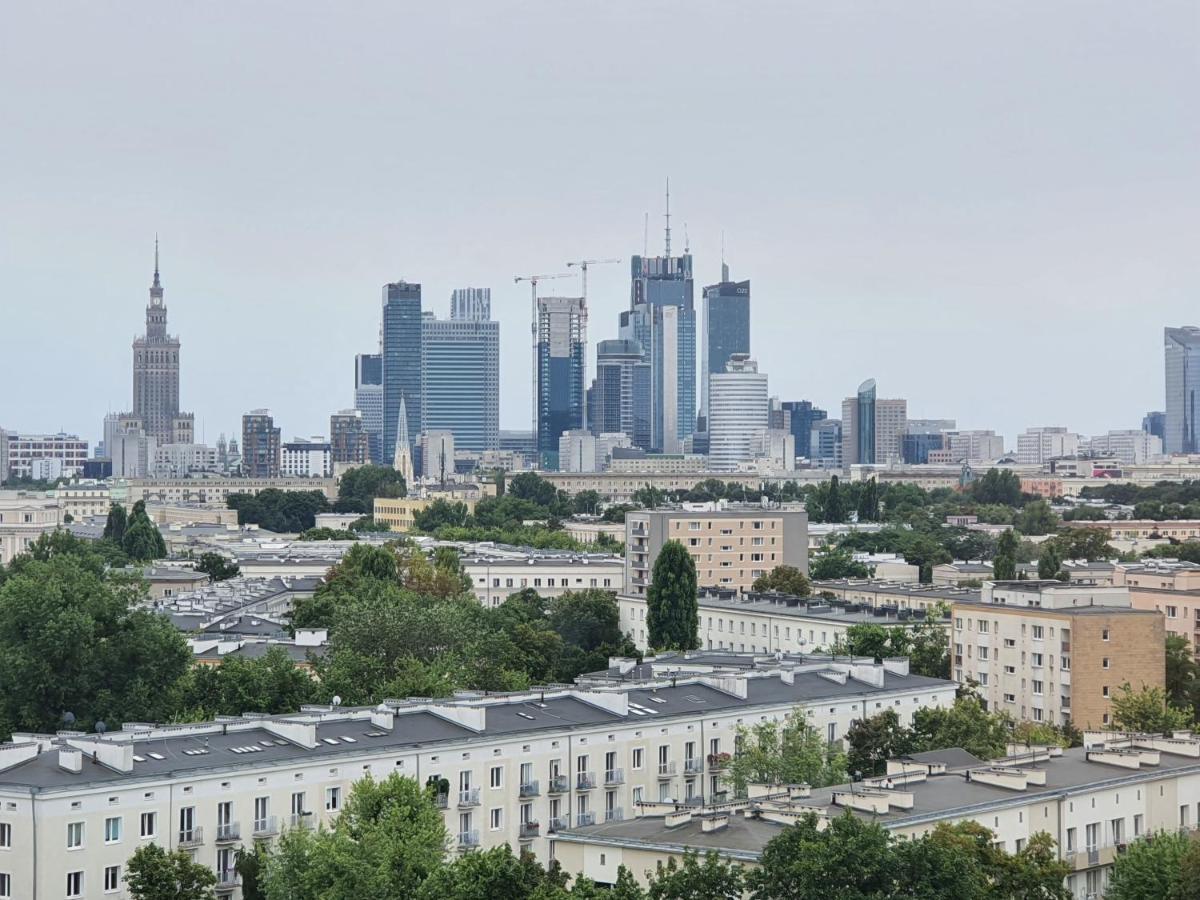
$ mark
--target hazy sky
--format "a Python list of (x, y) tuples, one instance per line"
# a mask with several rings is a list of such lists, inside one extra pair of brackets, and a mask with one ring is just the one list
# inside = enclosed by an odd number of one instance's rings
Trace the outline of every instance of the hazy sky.
[(718, 280), (721, 229), (734, 278), (752, 279), (752, 350), (781, 398), (814, 400), (834, 411), (862, 379), (876, 377), (881, 396), (907, 396), (911, 417), (956, 417), (961, 427), (994, 427), (1009, 437), (1030, 424), (1064, 424), (1086, 433), (1139, 425), (1144, 410), (1162, 407), (1162, 326), (1200, 322), (1200, 7), (1191, 2), (734, 2), (316, 3), (311, 2), (9, 4), (0, 41), (0, 425), (25, 431), (67, 429), (97, 440), (105, 411), (130, 408), (130, 342), (142, 327), (157, 230), (172, 332), (182, 336), (182, 402), (210, 443), (252, 407), (270, 406), (285, 436), (327, 432), (329, 412), (352, 404), (352, 357), (377, 345), (381, 284), (400, 278), (422, 282), (426, 307), (445, 317), (453, 287), (489, 285), (501, 327), (502, 427), (528, 427), (530, 412), (529, 291), (513, 275), (563, 271), (566, 259), (617, 256), (623, 263), (591, 270), (589, 341), (616, 337), (616, 315), (628, 302), (628, 256), (642, 251), (644, 213), (650, 212), (650, 252), (662, 252), (663, 179), (671, 176), (674, 247), (682, 247), (686, 222), (699, 285)]

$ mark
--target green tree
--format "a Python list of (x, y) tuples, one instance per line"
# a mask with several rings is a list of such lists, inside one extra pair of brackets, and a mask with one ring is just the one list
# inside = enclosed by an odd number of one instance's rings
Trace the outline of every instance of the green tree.
[(702, 858), (697, 852), (688, 850), (684, 855), (681, 863), (677, 863), (673, 857), (669, 858), (666, 865), (659, 864), (656, 871), (650, 875), (647, 895), (652, 900), (740, 900), (743, 896), (745, 885), (745, 873), (740, 865), (723, 860), (715, 851), (709, 851)]
[(220, 715), (239, 715), (243, 712), (258, 712), (276, 714), (298, 710), (300, 706), (324, 699), (320, 684), (295, 664), (283, 648), (275, 646), (260, 658), (228, 656), (219, 667), (198, 666), (191, 669), (178, 684), (179, 700), (174, 704), (177, 708), (202, 711), (209, 717)]
[(1021, 511), (1013, 525), (1024, 535), (1041, 535), (1052, 533), (1056, 528), (1058, 523), (1057, 518), (1046, 500), (1041, 499), (1028, 502)]
[(1129, 843), (1125, 852), (1115, 858), (1108, 885), (1105, 892), (1105, 900), (1185, 900), (1193, 900), (1198, 894), (1182, 894), (1181, 876), (1184, 857), (1196, 844), (1195, 839), (1179, 832), (1165, 831)]
[(394, 774), (379, 782), (368, 777), (354, 783), (344, 808), (330, 828), (317, 831), (298, 829), (286, 831), (268, 860), (262, 877), (266, 900), (326, 900), (333, 897), (389, 898), (414, 897), (428, 878), (441, 866), (448, 841), (444, 820), (430, 795), (410, 779)]
[(1048, 540), (1043, 543), (1038, 559), (1038, 578), (1046, 580), (1067, 580), (1069, 577), (1062, 568), (1063, 559), (1059, 545), (1053, 540)]
[(263, 872), (270, 855), (270, 851), (267, 846), (260, 842), (252, 848), (240, 847), (235, 853), (235, 869), (241, 881), (241, 892), (242, 900), (266, 900), (266, 895), (262, 884)]
[(636, 648), (620, 628), (619, 608), (614, 595), (610, 592), (598, 589), (588, 589), (581, 591), (568, 591), (550, 601), (545, 621), (561, 640), (563, 648), (554, 679), (560, 682), (571, 683), (577, 675), (606, 668), (609, 656), (637, 656)]
[(901, 724), (895, 710), (889, 709), (868, 718), (858, 720), (846, 731), (846, 739), (849, 746), (847, 764), (850, 771), (861, 772), (866, 776), (882, 775), (886, 769), (886, 761), (912, 752), (913, 733)]
[(1064, 559), (1104, 560), (1112, 558), (1117, 555), (1113, 547), (1108, 544), (1108, 530), (1092, 527), (1068, 527), (1060, 530), (1053, 540), (1059, 544)]
[[(260, 490), (257, 494), (237, 493), (229, 494), (226, 499), (227, 506), (237, 511), (239, 525), (256, 524), (265, 530), (280, 533), (299, 533), (314, 527), (316, 514), (329, 511), (330, 506), (324, 493), (318, 490), (304, 491), (283, 491), (273, 488)], [(371, 512), (367, 510), (341, 510), (351, 512), (360, 511)]]
[(442, 498), (438, 498), (425, 508), (417, 511), (414, 515), (414, 524), (417, 530), (431, 534), (443, 527), (461, 527), (466, 525), (469, 519), (469, 512), (465, 503), (448, 501)]
[(549, 481), (533, 472), (523, 472), (512, 479), (508, 487), (507, 494), (516, 499), (526, 500), (539, 506), (548, 509), (560, 500), (559, 492)]
[(1013, 507), (1020, 506), (1022, 499), (1019, 478), (1010, 470), (1000, 470), (992, 468), (970, 486), (969, 491), (973, 498), (981, 503), (1003, 505)]
[(753, 899), (760, 900), (881, 900), (894, 896), (896, 857), (888, 832), (879, 825), (858, 818), (847, 812), (830, 820), (828, 826), (821, 830), (816, 814), (809, 814), (768, 842), (762, 851), (759, 868), (748, 872), (747, 880)]
[(808, 721), (805, 712), (796, 709), (782, 721), (772, 720), (738, 728), (735, 753), (729, 768), (729, 776), (737, 793), (744, 796), (749, 783), (788, 784), (806, 783), (815, 786), (835, 784), (846, 778), (846, 757), (837, 746), (826, 742), (824, 737)]
[(207, 574), (215, 582), (226, 580), (240, 576), (240, 568), (237, 563), (229, 560), (220, 553), (212, 552), (206, 552), (201, 555), (195, 566), (196, 571)]
[(809, 570), (810, 578), (814, 581), (831, 580), (849, 578), (866, 578), (871, 576), (867, 566), (854, 560), (851, 549), (839, 546), (827, 546), (812, 557)]
[(403, 475), (389, 466), (371, 465), (362, 465), (349, 470), (342, 475), (338, 485), (338, 498), (334, 506), (336, 511), (341, 512), (369, 514), (373, 513), (374, 500), (378, 497), (389, 498), (406, 497), (406, 486)]
[(910, 633), (910, 644), (908, 653), (911, 673), (928, 677), (949, 679), (951, 670), (950, 661), (948, 632), (938, 621), (927, 621), (913, 628)]
[(125, 879), (132, 900), (211, 900), (215, 897), (214, 888), (217, 878), (211, 868), (193, 861), (189, 852), (178, 850), (170, 853), (155, 843), (139, 846), (126, 863)]
[(1019, 545), (1019, 538), (1014, 529), (1008, 529), (998, 539), (997, 552), (993, 562), (993, 576), (995, 580), (1000, 581), (1016, 580), (1017, 553)]
[(1165, 655), (1166, 667), (1165, 688), (1169, 705), (1182, 709), (1196, 709), (1198, 696), (1200, 689), (1200, 667), (1196, 663), (1191, 644), (1184, 636), (1173, 634), (1167, 634), (1165, 640)]
[[(901, 884), (920, 885), (922, 890), (905, 896), (926, 896), (998, 898), (1005, 900), (1070, 900), (1072, 894), (1064, 884), (1071, 867), (1058, 859), (1054, 842), (1046, 832), (1035, 832), (1021, 851), (1011, 855), (996, 846), (994, 833), (976, 822), (966, 821), (955, 823), (942, 823), (921, 839), (915, 851), (917, 859), (926, 864), (939, 858), (954, 860), (967, 878), (956, 893), (934, 893), (929, 882), (921, 877), (921, 867), (901, 866)], [(953, 880), (952, 870), (939, 866)], [(947, 879), (939, 878), (946, 886)]]
[(52, 732), (60, 727), (63, 711), (73, 712), (80, 727), (89, 727), (100, 719), (115, 727), (125, 720), (152, 721), (166, 719), (169, 690), (188, 668), (192, 658), (185, 642), (166, 617), (135, 606), (143, 597), (143, 582), (104, 573), (90, 558), (64, 554), (41, 561), (33, 558), (15, 565), (0, 590), (0, 685), (0, 734), (12, 729)]
[(1113, 719), (1116, 730), (1146, 733), (1166, 733), (1190, 728), (1194, 722), (1193, 710), (1176, 707), (1170, 704), (1165, 690), (1157, 687), (1144, 686), (1138, 690), (1134, 690), (1129, 683), (1124, 683), (1112, 697)]
[(951, 707), (927, 707), (917, 710), (913, 716), (913, 745), (915, 750), (928, 750), (958, 747), (982, 759), (1003, 757), (1012, 724), (1006, 715), (988, 712), (974, 695), (959, 696)]
[(127, 518), (125, 509), (122, 505), (114, 503), (110, 505), (103, 533), (104, 539), (113, 541), (118, 544), (122, 544), (127, 524)]
[(416, 900), (525, 900), (537, 897), (569, 897), (565, 887), (565, 877), (557, 869), (547, 872), (531, 853), (522, 852), (518, 857), (507, 844), (489, 850), (465, 854), (435, 869), (416, 894)]
[(647, 623), (649, 644), (654, 648), (689, 650), (699, 646), (698, 630), (697, 575), (693, 559), (680, 542), (671, 539), (662, 546), (655, 563), (647, 600)]
[(845, 634), (836, 641), (832, 649), (835, 654), (883, 658), (907, 655), (911, 641), (906, 629), (899, 627), (888, 627), (866, 623), (853, 625), (847, 628)]
[(872, 477), (863, 486), (860, 492), (857, 510), (859, 522), (871, 522), (878, 521), (880, 512), (879, 505), (879, 493), (877, 481)]
[(935, 537), (924, 533), (913, 532), (905, 535), (900, 549), (907, 563), (919, 567), (919, 578), (922, 583), (931, 583), (933, 566), (952, 561), (952, 556), (939, 542)]
[(165, 543), (158, 529), (149, 518), (145, 510), (145, 505), (142, 500), (134, 504), (126, 525), (122, 539), (122, 548), (131, 561), (142, 562), (165, 558), (167, 554)]
[(833, 475), (830, 479), (823, 509), (823, 521), (827, 523), (842, 523), (845, 519), (845, 511), (844, 502), (841, 495), (839, 476)]
[(358, 541), (358, 535), (354, 531), (324, 527), (314, 527), (301, 532), (297, 536), (299, 541)]
[(585, 490), (577, 493), (573, 496), (571, 501), (572, 511), (576, 514), (589, 514), (594, 515), (598, 514), (601, 502), (600, 494), (594, 490)]
[(754, 591), (774, 591), (794, 596), (805, 597), (811, 595), (811, 584), (808, 577), (796, 567), (784, 564), (777, 566), (769, 572), (756, 578), (752, 586)]

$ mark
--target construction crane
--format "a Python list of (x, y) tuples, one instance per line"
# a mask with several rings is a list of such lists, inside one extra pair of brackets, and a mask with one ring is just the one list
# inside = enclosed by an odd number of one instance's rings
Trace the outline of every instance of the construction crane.
[(538, 323), (537, 304), (537, 286), (540, 281), (573, 277), (573, 273), (557, 273), (559, 274), (514, 276), (514, 284), (527, 281), (531, 283), (531, 316), (532, 372), (533, 389), (532, 394), (532, 431), (535, 442), (537, 437), (537, 417), (538, 407), (537, 386), (538, 370), (537, 350), (538, 340), (537, 327)]
[(565, 264), (569, 267), (574, 267), (578, 266), (581, 270), (582, 276), (582, 294), (586, 306), (587, 292), (587, 277), (588, 267), (592, 265), (605, 264), (620, 264), (621, 258), (606, 258), (604, 259), (588, 259), (576, 261), (569, 261)]

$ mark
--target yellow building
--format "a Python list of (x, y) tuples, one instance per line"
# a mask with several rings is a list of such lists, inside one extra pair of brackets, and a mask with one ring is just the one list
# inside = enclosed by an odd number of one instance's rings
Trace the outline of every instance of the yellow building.
[(471, 497), (455, 496), (455, 492), (448, 491), (422, 498), (376, 498), (374, 502), (373, 517), (375, 522), (387, 524), (392, 531), (407, 532), (414, 529), (416, 513), (427, 508), (438, 499), (444, 499), (451, 503), (460, 502), (466, 506), (468, 513), (474, 513), (477, 493), (473, 491)]

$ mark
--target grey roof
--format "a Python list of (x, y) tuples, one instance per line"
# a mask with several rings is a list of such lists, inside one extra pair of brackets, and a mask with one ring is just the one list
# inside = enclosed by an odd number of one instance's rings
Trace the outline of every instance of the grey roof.
[(879, 607), (852, 610), (811, 599), (790, 603), (782, 596), (776, 600), (750, 599), (753, 595), (743, 594), (736, 598), (717, 597), (711, 594), (701, 593), (698, 597), (698, 606), (703, 610), (720, 610), (778, 615), (845, 625), (862, 624), (872, 624), (914, 626), (926, 623), (925, 617), (899, 619), (885, 608)]
[(954, 601), (981, 597), (980, 589), (958, 587), (947, 585), (938, 585), (880, 581), (871, 579), (837, 579), (813, 582), (812, 587), (814, 593), (818, 593), (822, 590), (860, 589), (894, 596), (898, 599), (909, 598)]

